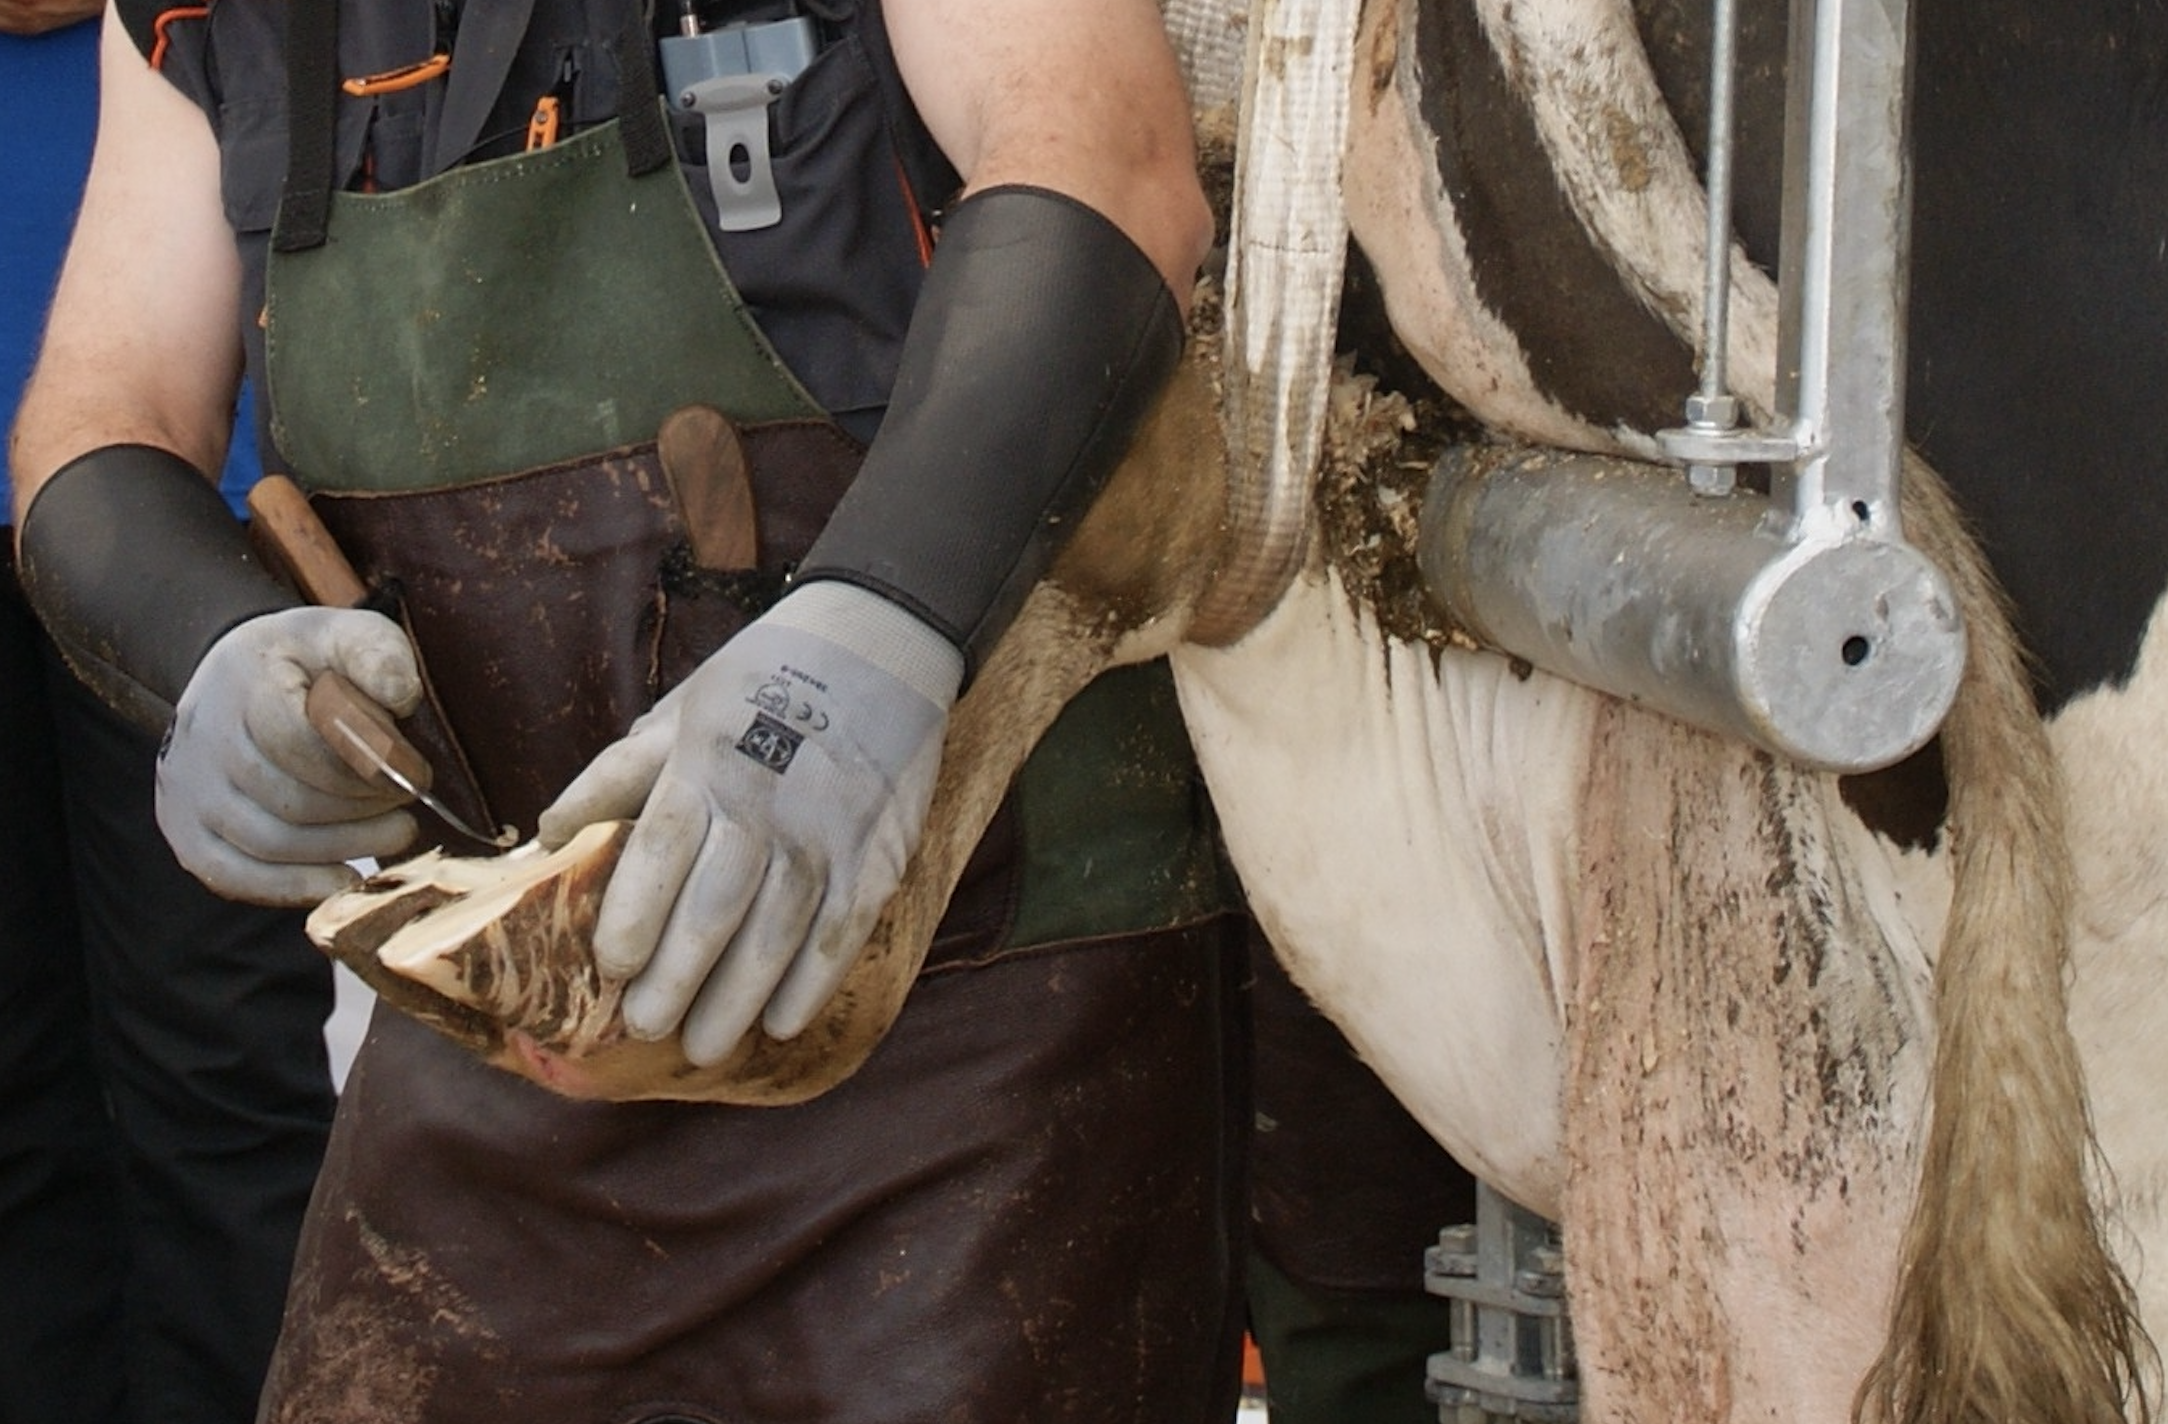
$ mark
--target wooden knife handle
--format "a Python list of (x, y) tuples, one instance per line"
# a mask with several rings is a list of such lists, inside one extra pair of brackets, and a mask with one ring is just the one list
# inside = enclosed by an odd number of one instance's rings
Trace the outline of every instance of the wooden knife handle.
[(306, 697), (306, 712), (312, 726), (356, 773), (377, 784), (387, 783), (382, 767), (368, 753), (372, 751), (409, 783), (409, 788), (419, 793), (429, 789), (433, 778), (431, 767), (419, 751), (398, 731), (389, 713), (336, 671), (325, 671), (312, 682)]
[[(284, 474), (265, 474), (252, 487), (247, 499), (258, 547), (286, 573), (306, 601), (325, 607), (355, 608), (367, 597), (367, 588), (330, 535), (299, 486)], [(311, 682), (304, 708), (313, 728), (358, 775), (376, 784), (390, 784), (383, 767), (389, 766), (416, 794), (430, 790), (433, 770), (421, 752), (399, 731), (389, 712), (366, 696), (342, 674), (328, 670)]]
[(251, 488), (247, 501), (252, 517), (252, 532), (260, 547), (282, 568), (308, 602), (332, 608), (355, 608), (365, 599), (368, 590), (309, 504), (306, 494), (286, 475), (266, 474)]

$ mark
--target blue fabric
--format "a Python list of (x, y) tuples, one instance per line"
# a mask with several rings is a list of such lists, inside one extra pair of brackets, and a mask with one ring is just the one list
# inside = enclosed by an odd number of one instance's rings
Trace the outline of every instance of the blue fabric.
[[(33, 362), (53, 284), (72, 224), (88, 165), (96, 111), (97, 23), (85, 22), (39, 37), (0, 36), (0, 163), (0, 315), (0, 414), (11, 428), (23, 384)], [(0, 468), (0, 496), (7, 491), (6, 471)], [(6, 522), (5, 504), (0, 504), (0, 522)]]
[[(0, 35), (0, 204), (0, 430), (12, 427), (22, 389), (31, 369), (89, 165), (96, 118), (98, 22), (88, 20), (39, 37)], [(235, 440), (221, 486), (237, 513), (260, 468), (245, 391)], [(0, 461), (0, 527), (8, 523), (9, 480)]]

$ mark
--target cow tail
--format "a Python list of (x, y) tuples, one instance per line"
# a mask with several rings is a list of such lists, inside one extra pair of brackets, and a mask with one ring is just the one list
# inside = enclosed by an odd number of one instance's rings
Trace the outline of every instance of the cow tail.
[(2065, 1017), (2074, 875), (2065, 831), (2063, 789), (2004, 597), (1938, 476), (1908, 455), (1905, 517), (1916, 541), (1949, 574), (1970, 627), (1968, 667), (1940, 737), (1949, 789), (1954, 882), (1950, 918), (1934, 972), (1937, 1036), (1932, 1071), (1932, 1116), (1914, 1211), (1906, 1232), (1888, 1344), (1855, 1399), (1855, 1416), (1869, 1424), (2104, 1424), (2151, 1420), (2157, 1356), (2139, 1318), (2133, 1290), (2105, 1241), (2100, 1195), (2106, 1169), (2093, 1133), (2079, 1057)]

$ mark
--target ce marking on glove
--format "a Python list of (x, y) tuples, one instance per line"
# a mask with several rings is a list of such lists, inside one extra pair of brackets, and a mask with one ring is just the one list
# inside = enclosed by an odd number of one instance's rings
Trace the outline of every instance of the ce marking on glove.
[(778, 774), (787, 770), (803, 740), (803, 735), (764, 713), (757, 715), (735, 745), (739, 752)]
[(763, 713), (778, 722), (793, 725), (809, 735), (825, 731), (830, 723), (829, 715), (815, 704), (795, 697), (784, 674), (777, 674), (755, 691), (748, 700)]
[(778, 774), (787, 770), (805, 736), (827, 729), (830, 720), (823, 710), (793, 696), (785, 680), (779, 676), (762, 685), (749, 699), (759, 711), (735, 745), (738, 751)]

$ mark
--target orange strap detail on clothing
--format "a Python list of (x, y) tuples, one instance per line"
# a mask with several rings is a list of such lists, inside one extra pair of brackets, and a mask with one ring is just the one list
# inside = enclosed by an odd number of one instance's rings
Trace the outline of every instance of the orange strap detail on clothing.
[(422, 61), (377, 74), (342, 80), (341, 89), (348, 95), (361, 97), (398, 91), (414, 87), (437, 77), (449, 69), (451, 61), (449, 53), (438, 53)]
[(925, 224), (907, 168), (899, 154), (895, 162), (895, 172), (912, 226), (922, 268), (931, 264), (935, 239)]
[(159, 14), (154, 24), (155, 40), (147, 62), (154, 71), (161, 68), (168, 43), (167, 26), (175, 20), (202, 18), (209, 14), (210, 5), (180, 6), (168, 9)]

